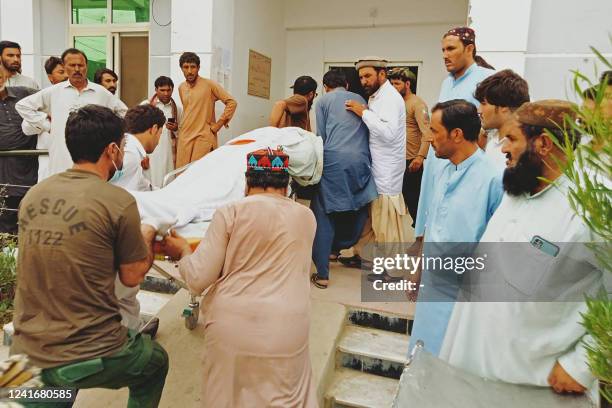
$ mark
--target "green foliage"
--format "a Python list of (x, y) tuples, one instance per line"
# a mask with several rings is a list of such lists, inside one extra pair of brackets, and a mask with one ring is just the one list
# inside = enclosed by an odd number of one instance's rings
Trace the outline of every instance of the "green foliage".
[[(589, 245), (606, 274), (612, 271), (612, 205), (611, 201), (612, 169), (611, 157), (612, 147), (612, 118), (606, 116), (601, 108), (612, 96), (611, 88), (603, 85), (591, 88), (595, 85), (582, 73), (574, 70), (573, 90), (584, 103), (575, 109), (579, 120), (575, 122), (567, 121), (573, 131), (580, 135), (592, 136), (590, 143), (573, 147), (570, 132), (565, 132), (565, 140), (560, 145), (568, 159), (564, 167), (564, 173), (570, 181), (569, 199), (572, 209), (586, 223), (599, 243)], [(612, 304), (606, 291), (602, 290), (596, 298), (587, 298), (587, 310), (583, 315), (583, 324), (593, 342), (585, 342), (591, 371), (601, 382), (601, 395), (612, 403)], [(591, 48), (601, 64), (608, 70), (612, 69), (612, 62), (595, 49)], [(594, 106), (585, 106), (584, 91), (593, 88)]]
[(13, 303), (16, 283), (16, 244), (13, 238), (7, 235), (0, 235), (0, 242), (1, 246), (0, 253), (0, 324), (4, 324), (12, 320)]
[(584, 342), (585, 344), (589, 358), (589, 363), (592, 373), (602, 382), (601, 393), (608, 401), (612, 401), (612, 303), (607, 298), (607, 294), (602, 289), (602, 293), (596, 299), (587, 299), (587, 313), (583, 314), (583, 324), (587, 331), (591, 336), (593, 343)]

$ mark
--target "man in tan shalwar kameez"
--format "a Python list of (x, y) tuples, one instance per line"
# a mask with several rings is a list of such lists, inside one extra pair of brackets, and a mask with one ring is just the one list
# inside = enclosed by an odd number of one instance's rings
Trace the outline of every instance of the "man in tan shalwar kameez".
[[(235, 112), (237, 104), (233, 97), (216, 82), (199, 76), (200, 60), (198, 56), (191, 52), (186, 52), (181, 55), (179, 62), (182, 71), (186, 79), (179, 87), (179, 93), (183, 107), (183, 114), (177, 146), (176, 169), (199, 159), (218, 147), (217, 133), (223, 126), (227, 127)], [(215, 120), (215, 103), (218, 99), (225, 104), (225, 109), (219, 120)]]
[(310, 116), (309, 115), (314, 99), (317, 95), (316, 91), (318, 84), (311, 76), (299, 76), (292, 87), (294, 91), (294, 95), (284, 100), (277, 101), (274, 106), (269, 119), (270, 126), (279, 128), (292, 127), (298, 127), (311, 132)]
[(193, 293), (201, 293), (208, 288), (202, 307), (205, 318), (205, 350), (202, 406), (219, 408), (250, 407), (318, 407), (309, 356), (310, 291), (309, 284), (310, 259), (316, 224), (313, 214), (310, 210), (286, 197), (289, 178), (287, 171), (289, 157), (280, 151), (265, 149), (247, 154), (247, 198), (217, 209), (205, 237), (193, 254), (187, 241), (173, 232), (164, 242), (166, 253), (175, 259), (180, 258), (179, 271)]

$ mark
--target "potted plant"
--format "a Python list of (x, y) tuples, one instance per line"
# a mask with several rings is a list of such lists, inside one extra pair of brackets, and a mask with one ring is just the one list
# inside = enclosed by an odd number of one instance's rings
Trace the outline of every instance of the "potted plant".
[[(599, 82), (595, 84), (579, 71), (574, 71), (573, 90), (583, 102), (575, 108), (579, 120), (570, 123), (572, 128), (580, 134), (591, 139), (586, 143), (581, 143), (575, 150), (567, 133), (564, 140), (560, 144), (568, 159), (564, 166), (564, 174), (570, 180), (569, 199), (574, 212), (582, 218), (599, 242), (589, 245), (606, 274), (612, 272), (612, 196), (611, 192), (612, 180), (612, 118), (604, 112), (605, 104), (612, 103), (612, 86), (608, 84), (608, 80), (612, 80), (612, 73), (603, 76)], [(612, 403), (612, 303), (606, 291), (602, 290), (598, 296), (586, 299), (587, 308), (583, 316), (583, 324), (590, 338), (585, 344), (587, 349), (589, 365), (593, 375), (600, 380), (600, 392), (602, 400)], [(606, 70), (612, 70), (612, 62), (591, 46), (592, 50)]]

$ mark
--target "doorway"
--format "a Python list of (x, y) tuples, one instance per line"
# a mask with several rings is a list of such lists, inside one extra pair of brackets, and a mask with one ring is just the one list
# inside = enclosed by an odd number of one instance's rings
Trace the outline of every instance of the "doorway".
[(149, 51), (148, 34), (141, 32), (101, 33), (93, 31), (80, 35), (74, 35), (72, 39), (73, 46), (83, 51), (88, 59), (88, 79), (92, 81), (96, 70), (103, 68), (108, 68), (114, 71), (119, 77), (116, 95), (129, 107), (133, 107), (148, 97), (148, 85)]
[(118, 36), (119, 50), (119, 62), (115, 63), (116, 71), (120, 77), (120, 86), (118, 89), (120, 98), (129, 108), (137, 105), (147, 98), (148, 94), (148, 64), (149, 46), (148, 37), (143, 35), (122, 34)]

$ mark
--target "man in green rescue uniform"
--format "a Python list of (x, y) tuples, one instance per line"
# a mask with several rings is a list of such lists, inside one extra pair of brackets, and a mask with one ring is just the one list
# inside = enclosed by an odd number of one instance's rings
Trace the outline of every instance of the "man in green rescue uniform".
[(152, 244), (156, 231), (154, 227), (141, 223), (135, 199), (126, 191), (107, 182), (120, 174), (123, 165), (124, 121), (104, 106), (88, 105), (70, 114), (66, 126), (66, 144), (74, 162), (73, 168), (49, 178), (32, 188), (23, 199), (19, 213), (19, 248), (14, 322), (15, 334), (11, 352), (26, 354), (32, 363), (42, 369), (42, 380), (48, 387), (129, 389), (128, 407), (158, 407), (168, 369), (167, 352), (147, 335), (131, 331), (121, 325), (121, 317), (114, 287), (117, 274), (124, 285), (131, 287), (138, 286), (152, 265)]

